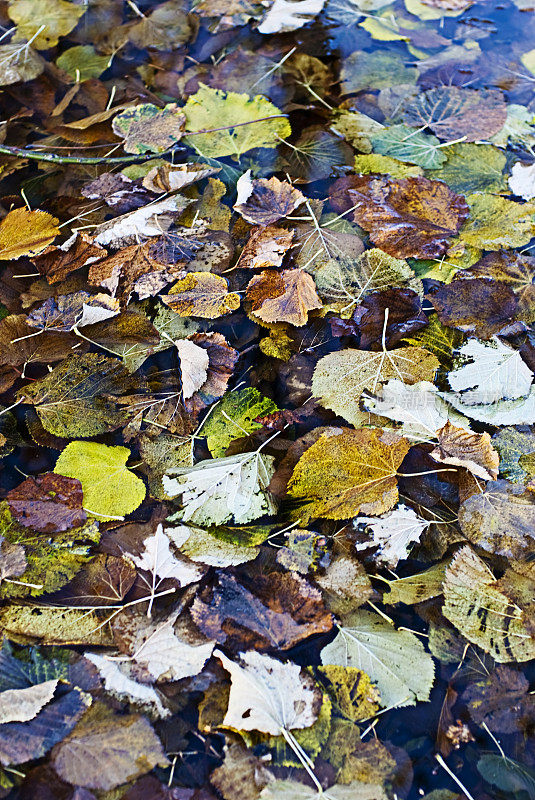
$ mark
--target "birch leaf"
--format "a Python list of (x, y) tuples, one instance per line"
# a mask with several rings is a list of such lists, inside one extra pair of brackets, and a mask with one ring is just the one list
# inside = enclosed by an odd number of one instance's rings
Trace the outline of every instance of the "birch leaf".
[(276, 506), (267, 489), (269, 483), (274, 472), (273, 457), (255, 452), (200, 462), (194, 467), (175, 470), (175, 477), (163, 476), (163, 486), (169, 497), (182, 496), (183, 519), (201, 525), (222, 524), (233, 518), (237, 524), (247, 523), (265, 514), (273, 514), (276, 510)]
[(354, 667), (365, 672), (378, 687), (382, 703), (385, 707), (413, 705), (418, 701), (428, 701), (434, 678), (434, 667), (433, 660), (415, 635), (405, 630), (397, 630), (375, 613), (358, 611), (347, 617), (336, 638), (321, 651), (322, 664), (333, 664), (346, 667)]
[(150, 572), (161, 581), (168, 578), (176, 579), (181, 587), (197, 581), (202, 577), (203, 571), (184, 559), (179, 559), (171, 552), (169, 539), (160, 523), (153, 536), (149, 536), (144, 542), (144, 549), (140, 556), (130, 555), (131, 559), (139, 568)]
[(259, 731), (273, 735), (280, 735), (283, 730), (288, 731), (310, 727), (317, 718), (321, 702), (321, 693), (309, 675), (302, 671), (298, 665), (290, 662), (284, 663), (265, 655), (252, 651), (239, 654), (241, 664), (228, 659), (221, 651), (217, 650), (213, 653), (220, 659), (226, 671), (230, 673), (232, 681), (228, 707), (223, 724), (239, 731)]

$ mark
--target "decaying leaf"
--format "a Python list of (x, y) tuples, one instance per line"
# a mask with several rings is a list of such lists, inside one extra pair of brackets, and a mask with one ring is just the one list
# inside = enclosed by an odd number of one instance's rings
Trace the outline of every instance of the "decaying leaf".
[(124, 138), (124, 149), (130, 153), (160, 153), (167, 150), (178, 142), (182, 135), (186, 119), (185, 116), (175, 104), (168, 104), (163, 108), (147, 103), (133, 107), (121, 112), (114, 118), (112, 126), (114, 133)]
[(192, 316), (211, 319), (227, 314), (240, 307), (240, 298), (238, 294), (229, 292), (227, 280), (221, 276), (205, 272), (190, 273), (184, 278), (176, 282), (168, 294), (162, 296), (162, 300), (174, 311), (182, 316)]
[(463, 429), (455, 427), (448, 421), (444, 427), (437, 431), (438, 445), (430, 455), (438, 462), (466, 468), (476, 476), (484, 480), (494, 480), (498, 477), (499, 456), (492, 446), (489, 433), (472, 434)]
[(280, 181), (276, 178), (252, 180), (248, 171), (237, 182), (238, 197), (234, 208), (244, 219), (252, 224), (263, 226), (268, 226), (289, 215), (305, 200), (303, 194), (288, 183)]
[(270, 398), (264, 397), (256, 389), (246, 388), (228, 393), (208, 416), (201, 429), (202, 435), (206, 437), (208, 449), (215, 458), (223, 456), (232, 441), (245, 437), (262, 428), (262, 425), (255, 419), (265, 416), (278, 410), (276, 405)]
[(470, 339), (459, 350), (453, 370), (448, 373), (448, 380), (452, 389), (459, 394), (464, 405), (478, 405), (492, 403), (501, 400), (512, 400), (529, 395), (533, 374), (518, 352), (506, 345), (495, 336), (491, 341), (486, 342)]
[(378, 547), (376, 558), (378, 562), (383, 563), (392, 568), (396, 567), (399, 561), (407, 558), (409, 554), (411, 545), (418, 541), (423, 533), (430, 524), (428, 520), (421, 519), (413, 510), (401, 504), (400, 506), (379, 519), (358, 517), (354, 521), (355, 526), (366, 525), (371, 532), (371, 540), (357, 545), (357, 549), (372, 547)]
[(427, 700), (434, 681), (434, 665), (432, 659), (415, 635), (407, 631), (397, 630), (384, 621), (379, 615), (364, 611), (357, 611), (348, 617), (333, 642), (322, 649), (321, 656), (323, 665), (331, 664), (362, 669), (378, 686), (382, 705), (386, 707), (412, 705), (418, 700)]
[(399, 467), (410, 446), (407, 440), (394, 434), (375, 429), (335, 429), (330, 433), (326, 433), (304, 453), (295, 468), (289, 483), (289, 495), (303, 503), (299, 509), (300, 519), (306, 522), (313, 517), (325, 517), (331, 519), (342, 519), (354, 516), (360, 511), (364, 513), (380, 514), (394, 506), (398, 498), (396, 475)]
[(217, 649), (214, 654), (220, 659), (225, 669), (230, 673), (232, 681), (227, 711), (224, 720), (224, 725), (237, 730), (251, 731), (255, 730), (279, 736), (283, 731), (310, 727), (318, 716), (321, 694), (308, 674), (304, 673), (298, 665), (290, 662), (284, 663), (265, 655), (259, 654), (254, 651), (239, 654), (241, 664), (231, 660)]
[(308, 312), (322, 307), (322, 302), (318, 296), (313, 278), (303, 270), (297, 269), (285, 270), (280, 273), (273, 270), (265, 270), (259, 275), (252, 278), (247, 287), (247, 299), (252, 302), (252, 310), (255, 316), (266, 323), (285, 322), (297, 326), (302, 326), (306, 324), (308, 317)]
[(86, 512), (82, 509), (83, 496), (81, 483), (77, 480), (52, 473), (46, 473), (41, 476), (28, 478), (7, 494), (7, 499), (12, 516), (22, 525), (44, 533), (49, 533), (63, 531), (83, 525), (87, 518)]
[(445, 603), (443, 613), (467, 639), (491, 654), (498, 663), (514, 661), (524, 662), (535, 657), (535, 640), (532, 636), (531, 623), (525, 611), (507, 595), (484, 562), (474, 552), (470, 547), (466, 546), (458, 551), (447, 570), (444, 585)]

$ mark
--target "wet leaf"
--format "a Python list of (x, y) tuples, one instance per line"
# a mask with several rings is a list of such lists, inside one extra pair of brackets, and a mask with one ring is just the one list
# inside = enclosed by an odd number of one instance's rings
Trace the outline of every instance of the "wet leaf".
[(377, 246), (396, 257), (436, 258), (445, 253), (449, 239), (457, 233), (469, 212), (464, 198), (453, 193), (445, 184), (425, 178), (408, 178), (397, 180), (367, 176), (354, 178), (348, 190), (349, 205), (356, 205), (353, 215), (356, 222), (370, 232), (370, 237)]
[(59, 233), (58, 222), (56, 218), (44, 211), (30, 211), (25, 208), (19, 208), (9, 212), (0, 223), (0, 261), (17, 259), (23, 256), (35, 256), (51, 244)]
[(277, 411), (277, 407), (271, 399), (263, 396), (256, 389), (247, 388), (227, 394), (208, 417), (200, 430), (201, 435), (206, 437), (208, 447), (212, 455), (216, 458), (223, 456), (232, 441), (249, 435), (263, 426), (255, 419)]
[(326, 433), (304, 453), (293, 472), (289, 485), (289, 495), (302, 502), (299, 511), (300, 519), (305, 522), (314, 517), (325, 517), (329, 519), (343, 519), (354, 516), (360, 511), (364, 513), (381, 514), (394, 506), (398, 498), (396, 475), (399, 467), (410, 446), (406, 439), (375, 429), (333, 429), (332, 433)]
[(110, 790), (121, 784), (145, 774), (157, 765), (165, 768), (169, 763), (159, 740), (147, 719), (137, 715), (114, 715), (108, 712), (98, 717), (98, 705), (93, 712), (87, 714), (72, 733), (57, 746), (52, 755), (52, 763), (58, 775), (69, 783), (93, 789)]
[(444, 181), (452, 190), (461, 194), (467, 194), (479, 192), (500, 192), (506, 188), (506, 180), (503, 174), (506, 163), (506, 155), (493, 145), (465, 143), (457, 143), (441, 149), (442, 153), (448, 160), (437, 168), (429, 169), (426, 173), (427, 177)]
[(127, 153), (162, 153), (176, 144), (181, 138), (186, 120), (185, 116), (176, 104), (168, 104), (162, 108), (146, 103), (122, 111), (113, 120), (112, 127), (115, 134), (124, 139), (123, 147)]
[(65, 0), (11, 0), (8, 9), (9, 18), (16, 24), (17, 28), (14, 40), (31, 40), (35, 48), (46, 50), (58, 44), (59, 39), (71, 32), (87, 9)]
[(235, 293), (229, 293), (227, 280), (221, 276), (203, 272), (190, 273), (184, 278), (176, 282), (168, 294), (160, 296), (162, 300), (174, 311), (182, 316), (193, 316), (211, 319), (230, 313), (238, 308), (240, 304), (240, 297)]
[(37, 53), (27, 44), (4, 44), (0, 46), (0, 86), (11, 85), (20, 81), (26, 81), (35, 79), (43, 72), (45, 63), (41, 56)]
[(475, 90), (450, 86), (443, 86), (423, 92), (403, 110), (403, 120), (416, 127), (428, 127), (443, 140), (455, 140), (461, 138), (468, 142), (484, 140), (499, 132), (506, 122), (507, 110), (502, 94), (495, 90)]
[(371, 533), (371, 540), (356, 544), (357, 549), (365, 549), (371, 547), (378, 547), (375, 556), (376, 562), (395, 568), (400, 560), (408, 558), (411, 547), (417, 542), (430, 524), (428, 520), (421, 519), (413, 510), (401, 504), (400, 506), (379, 519), (360, 517), (355, 518), (354, 524), (359, 526), (364, 525)]
[(270, 225), (287, 216), (303, 203), (305, 199), (301, 192), (285, 181), (280, 181), (276, 178), (251, 180), (249, 170), (237, 181), (237, 200), (234, 208), (244, 219), (252, 224), (264, 226)]
[[(198, 132), (216, 127), (230, 126), (228, 130), (222, 130), (215, 133), (185, 136), (184, 141), (194, 147), (200, 155), (216, 158), (228, 155), (240, 155), (256, 147), (276, 147), (280, 138), (287, 138), (291, 132), (290, 126), (277, 107), (259, 95), (251, 98), (247, 95), (217, 90), (201, 84), (196, 94), (190, 96), (183, 110), (186, 116), (186, 133)], [(239, 123), (241, 127), (231, 127)]]
[(322, 10), (325, 0), (295, 0), (291, 3), (286, 0), (274, 0), (273, 4), (258, 27), (259, 32), (265, 34), (278, 33), (292, 31), (300, 28), (307, 23)]
[(79, 481), (50, 473), (46, 473), (36, 478), (30, 477), (8, 492), (7, 499), (11, 513), (16, 521), (25, 527), (29, 527), (40, 532), (49, 533), (62, 531), (81, 526), (86, 520), (87, 516), (82, 507), (82, 487)]
[(122, 518), (136, 509), (144, 499), (146, 491), (144, 483), (125, 466), (131, 452), (127, 448), (118, 446), (111, 447), (93, 442), (73, 441), (60, 454), (54, 469), (55, 473), (79, 480), (82, 485), (84, 500), (84, 509), (91, 515), (101, 520)]
[(509, 400), (524, 397), (529, 393), (533, 378), (533, 374), (518, 352), (507, 346), (495, 336), (491, 341), (486, 342), (470, 339), (459, 349), (454, 368), (448, 374), (448, 380), (452, 389), (459, 394), (464, 405), (471, 405), (491, 403), (501, 400)]
[(322, 302), (318, 296), (313, 278), (302, 270), (296, 268), (279, 273), (273, 270), (267, 270), (252, 278), (247, 287), (247, 300), (252, 301), (252, 309), (254, 316), (267, 323), (284, 322), (297, 326), (304, 326), (308, 319), (308, 312), (322, 307)]
[(363, 611), (358, 611), (349, 616), (339, 631), (335, 640), (320, 651), (323, 665), (331, 664), (362, 669), (378, 687), (383, 707), (414, 705), (417, 700), (427, 700), (434, 681), (434, 667), (432, 658), (426, 653), (422, 644), (413, 634), (407, 631), (397, 630), (384, 621), (379, 615)]
[(441, 463), (464, 467), (477, 477), (483, 480), (494, 480), (498, 477), (499, 463), (499, 455), (491, 444), (490, 435), (486, 432), (482, 434), (470, 433), (461, 428), (457, 428), (448, 421), (441, 429), (437, 431), (438, 445), (431, 453), (432, 458)]
[(504, 247), (520, 247), (529, 243), (535, 232), (535, 222), (534, 218), (535, 208), (533, 204), (520, 204), (495, 195), (476, 193), (466, 197), (470, 210), (470, 217), (461, 230), (460, 236), (463, 241), (474, 247), (487, 250), (498, 250)]
[(227, 711), (224, 720), (224, 725), (239, 731), (250, 731), (255, 730), (274, 735), (280, 735), (282, 730), (287, 731), (310, 727), (317, 717), (321, 696), (319, 691), (308, 674), (303, 672), (298, 665), (290, 662), (284, 663), (265, 655), (259, 654), (254, 651), (239, 654), (240, 663), (230, 660), (221, 651), (217, 650), (213, 653), (220, 659), (226, 671), (230, 673), (232, 682)]
[[(404, 162), (418, 165), (427, 169), (436, 169), (442, 166), (447, 158), (443, 149), (439, 149), (440, 143), (436, 137), (421, 133), (405, 125), (397, 125), (386, 128), (370, 138), (375, 152), (383, 155), (392, 157)], [(401, 175), (395, 177), (406, 177)]]

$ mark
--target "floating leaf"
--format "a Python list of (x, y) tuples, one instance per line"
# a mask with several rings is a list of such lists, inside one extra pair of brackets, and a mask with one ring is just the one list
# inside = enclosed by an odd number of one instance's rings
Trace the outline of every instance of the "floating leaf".
[(79, 45), (70, 48), (61, 54), (56, 61), (56, 65), (62, 70), (68, 73), (72, 80), (81, 82), (93, 78), (98, 78), (111, 65), (112, 57), (105, 55), (99, 55), (91, 45)]
[(29, 44), (14, 44), (5, 44), (0, 46), (0, 86), (4, 86), (11, 85), (20, 81), (26, 81), (35, 79), (43, 72), (45, 63), (41, 56), (33, 50)]
[(162, 295), (161, 299), (174, 311), (182, 316), (193, 316), (211, 319), (230, 313), (238, 308), (240, 304), (240, 296), (235, 293), (229, 293), (227, 280), (221, 276), (206, 272), (190, 273), (184, 278), (176, 282), (167, 295)]
[(193, 467), (173, 470), (176, 477), (164, 476), (163, 485), (166, 492), (170, 497), (181, 496), (183, 507), (183, 519), (200, 525), (221, 524), (229, 520), (233, 517), (236, 523), (246, 523), (263, 515), (275, 513), (276, 507), (273, 500), (266, 490), (274, 471), (273, 458), (257, 452), (252, 452), (202, 462)]
[(308, 319), (308, 312), (322, 307), (321, 300), (318, 296), (313, 278), (303, 270), (297, 269), (288, 269), (279, 273), (274, 270), (267, 270), (252, 278), (247, 287), (247, 299), (252, 302), (252, 310), (255, 317), (267, 323), (284, 322), (297, 326), (304, 326)]
[(264, 34), (279, 33), (297, 30), (306, 24), (322, 10), (325, 0), (294, 0), (291, 3), (286, 0), (274, 0), (273, 4), (258, 27), (258, 31)]
[(127, 448), (117, 446), (111, 447), (93, 442), (74, 441), (70, 443), (59, 456), (54, 470), (57, 474), (78, 479), (82, 485), (84, 500), (84, 508), (88, 513), (101, 519), (121, 519), (136, 509), (144, 499), (146, 492), (144, 483), (125, 466), (131, 452)]
[(535, 234), (535, 205), (527, 203), (522, 204), (491, 194), (474, 193), (466, 197), (470, 211), (470, 217), (461, 230), (460, 236), (463, 241), (474, 247), (487, 250), (498, 250), (504, 247), (520, 247), (526, 245)]
[(226, 671), (230, 673), (232, 682), (227, 712), (223, 724), (239, 731), (250, 731), (255, 730), (279, 736), (283, 731), (310, 727), (318, 717), (321, 694), (308, 674), (304, 673), (298, 665), (290, 662), (284, 663), (265, 655), (253, 651), (239, 654), (241, 664), (230, 660), (221, 651), (217, 650), (213, 653), (220, 659)]
[(251, 180), (250, 170), (237, 181), (237, 199), (234, 208), (244, 219), (252, 224), (264, 226), (270, 225), (287, 216), (306, 200), (301, 192), (285, 181), (280, 181), (276, 178)]
[(51, 244), (59, 233), (58, 220), (47, 212), (41, 211), (30, 211), (24, 207), (9, 212), (0, 223), (0, 261), (17, 259), (23, 256), (35, 256)]
[(383, 563), (392, 568), (396, 567), (399, 561), (408, 558), (410, 550), (410, 546), (419, 541), (423, 533), (429, 525), (429, 521), (421, 518), (411, 509), (401, 504), (400, 506), (379, 519), (368, 518), (359, 516), (354, 521), (355, 526), (365, 525), (371, 532), (371, 540), (356, 545), (357, 550), (372, 547), (378, 548), (375, 558), (379, 563)]
[(434, 665), (432, 659), (416, 636), (408, 631), (395, 629), (376, 614), (363, 611), (357, 611), (348, 617), (333, 642), (321, 650), (322, 663), (362, 669), (378, 687), (382, 705), (386, 707), (413, 705), (419, 700), (428, 700), (434, 677)]
[(35, 477), (29, 477), (15, 488), (10, 490), (7, 494), (7, 499), (11, 513), (16, 521), (25, 527), (29, 527), (39, 532), (48, 533), (64, 531), (74, 527), (78, 527), (85, 523), (87, 516), (82, 507), (82, 487), (79, 481), (50, 473)]
[(262, 425), (254, 420), (259, 417), (270, 414), (278, 410), (276, 405), (271, 399), (264, 397), (255, 388), (246, 388), (241, 390), (228, 393), (209, 415), (201, 428), (200, 435), (205, 436), (207, 440), (207, 445), (213, 457), (217, 458), (223, 456), (232, 441), (239, 439), (261, 429)]
[(437, 168), (428, 169), (426, 173), (427, 177), (444, 181), (453, 191), (463, 194), (482, 192), (500, 192), (506, 188), (506, 180), (503, 174), (506, 163), (506, 155), (496, 147), (486, 144), (458, 143), (444, 147), (441, 151), (448, 161)]
[(113, 120), (112, 127), (115, 134), (124, 139), (123, 147), (127, 153), (162, 153), (176, 144), (181, 139), (186, 119), (185, 115), (177, 105), (172, 103), (160, 108), (150, 103), (145, 103), (127, 109), (119, 113)]
[(448, 373), (448, 380), (451, 387), (455, 392), (461, 393), (461, 402), (466, 405), (479, 405), (504, 400), (510, 400), (523, 397), (529, 394), (534, 375), (521, 357), (519, 352), (506, 345), (495, 336), (491, 341), (485, 342), (475, 339), (471, 339), (459, 349), (453, 370)]
[(445, 604), (442, 612), (469, 641), (481, 647), (500, 663), (513, 661), (522, 662), (535, 658), (535, 639), (531, 637), (529, 617), (524, 610), (507, 595), (486, 565), (473, 551), (470, 547), (466, 546), (459, 550), (447, 570), (444, 585)]
[(320, 399), (323, 406), (331, 409), (348, 421), (354, 424), (359, 424), (363, 417), (358, 401), (365, 390), (374, 394), (380, 391), (382, 384), (390, 379), (400, 379), (407, 384), (413, 384), (423, 380), (432, 381), (438, 365), (437, 358), (422, 348), (406, 347), (388, 351), (373, 352), (353, 349), (343, 350), (328, 354), (318, 361), (314, 373), (312, 383), (312, 394)]
[(9, 17), (16, 24), (17, 28), (13, 41), (30, 40), (35, 48), (46, 50), (58, 44), (59, 39), (71, 32), (87, 8), (65, 0), (10, 0), (8, 8)]
[(446, 160), (446, 155), (440, 147), (440, 142), (436, 137), (421, 133), (405, 125), (397, 125), (386, 128), (370, 138), (375, 152), (398, 159), (405, 162), (418, 165), (427, 169), (436, 169), (442, 166)]
[(410, 446), (406, 440), (394, 434), (375, 429), (333, 429), (333, 433), (326, 433), (304, 453), (295, 468), (289, 483), (289, 495), (303, 502), (299, 509), (300, 520), (306, 522), (312, 517), (325, 517), (329, 519), (345, 519), (361, 513), (381, 514), (394, 506), (398, 498), (396, 477), (398, 469)]
[(289, 124), (277, 107), (259, 95), (252, 98), (247, 95), (233, 92), (224, 92), (201, 84), (199, 89), (195, 94), (190, 96), (183, 110), (186, 116), (186, 133), (197, 132), (215, 127), (221, 128), (229, 125), (229, 130), (223, 130), (212, 133), (184, 137), (184, 141), (194, 147), (199, 154), (213, 158), (217, 158), (228, 155), (240, 155), (254, 148), (260, 147), (275, 148), (280, 140), (290, 136), (291, 129)]
[(482, 434), (470, 433), (461, 428), (457, 428), (448, 421), (441, 429), (437, 431), (438, 445), (431, 453), (431, 457), (440, 463), (463, 467), (482, 480), (494, 480), (498, 477), (499, 459), (498, 454), (491, 444), (490, 435), (486, 432)]

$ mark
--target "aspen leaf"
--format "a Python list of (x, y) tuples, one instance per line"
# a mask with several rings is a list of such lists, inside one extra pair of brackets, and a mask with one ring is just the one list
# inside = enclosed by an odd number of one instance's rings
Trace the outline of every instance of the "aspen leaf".
[(111, 447), (93, 442), (74, 441), (69, 444), (59, 456), (54, 470), (56, 474), (78, 479), (82, 485), (84, 500), (84, 507), (87, 512), (101, 520), (122, 518), (136, 509), (142, 503), (146, 493), (144, 482), (125, 466), (131, 452), (127, 448), (119, 446)]
[(375, 152), (386, 156), (390, 156), (404, 162), (418, 165), (427, 169), (435, 169), (441, 167), (447, 159), (443, 149), (439, 149), (440, 143), (436, 137), (421, 133), (405, 125), (397, 125), (386, 128), (373, 136), (371, 140)]
[(409, 441), (394, 434), (375, 429), (335, 429), (331, 434), (326, 433), (304, 453), (294, 470), (289, 483), (289, 495), (304, 503), (299, 509), (301, 521), (306, 522), (312, 517), (325, 517), (329, 519), (343, 519), (355, 516), (360, 512), (378, 515), (394, 506), (398, 498), (396, 475), (399, 467), (410, 447)]
[(161, 299), (176, 313), (182, 316), (192, 316), (211, 319), (227, 314), (239, 308), (241, 298), (235, 293), (229, 293), (227, 280), (221, 276), (205, 272), (189, 273), (189, 274), (174, 285), (167, 295), (162, 295)]
[(111, 64), (113, 57), (106, 55), (99, 55), (91, 45), (80, 45), (70, 48), (60, 55), (56, 61), (56, 65), (62, 70), (68, 73), (73, 81), (78, 81), (82, 82), (91, 78), (98, 78)]
[(408, 631), (395, 629), (377, 614), (359, 610), (346, 618), (336, 638), (320, 652), (323, 665), (334, 664), (347, 667), (355, 667), (364, 671), (378, 687), (381, 699), (381, 704), (385, 707), (413, 705), (419, 700), (428, 700), (434, 679), (434, 667), (433, 660), (416, 636)]
[(160, 524), (153, 535), (146, 538), (143, 543), (143, 549), (140, 555), (132, 555), (131, 558), (135, 565), (141, 569), (148, 571), (161, 581), (168, 578), (176, 580), (181, 587), (197, 581), (202, 577), (203, 571), (183, 558), (178, 558), (170, 551), (170, 541)]
[(526, 165), (521, 162), (517, 162), (513, 165), (508, 183), (512, 193), (528, 201), (535, 199), (535, 164)]
[(38, 254), (52, 243), (60, 231), (58, 226), (59, 222), (56, 218), (44, 211), (30, 211), (25, 208), (11, 210), (0, 223), (0, 261), (17, 259), (23, 256), (33, 256)]

